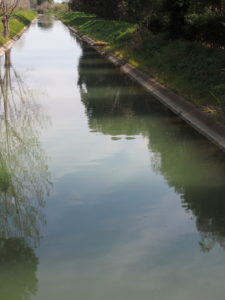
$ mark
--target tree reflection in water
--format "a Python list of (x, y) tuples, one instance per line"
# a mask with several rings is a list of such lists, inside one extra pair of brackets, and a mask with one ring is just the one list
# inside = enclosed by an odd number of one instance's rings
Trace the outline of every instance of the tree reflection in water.
[(196, 219), (196, 226), (201, 236), (200, 246), (202, 251), (210, 251), (217, 242), (225, 249), (225, 162), (223, 154), (209, 142), (202, 138), (179, 119), (162, 106), (138, 86), (117, 72), (114, 67), (109, 64), (88, 47), (83, 45), (83, 54), (80, 59), (78, 84), (80, 88), (82, 100), (85, 105), (89, 121), (89, 127), (94, 131), (98, 131), (113, 136), (114, 140), (137, 135), (142, 135), (148, 138), (152, 161), (152, 166), (156, 172), (160, 172), (166, 179), (168, 183), (181, 197), (183, 207), (194, 215)]
[(45, 205), (45, 198), (48, 194), (50, 189), (50, 176), (47, 164), (46, 156), (40, 145), (39, 139), (41, 130), (47, 125), (47, 119), (44, 115), (39, 105), (35, 103), (31, 92), (22, 79), (11, 64), (10, 52), (7, 52), (1, 62), (0, 75), (0, 87), (1, 91), (0, 112), (0, 299), (24, 299), (31, 293), (35, 293), (37, 286), (36, 271), (38, 263), (38, 259), (35, 254), (33, 248), (37, 247), (40, 241), (42, 227), (45, 223), (45, 217), (42, 210)]
[(38, 21), (37, 23), (39, 28), (46, 31), (47, 30), (51, 29), (53, 26), (53, 16), (45, 14), (40, 16), (39, 15)]

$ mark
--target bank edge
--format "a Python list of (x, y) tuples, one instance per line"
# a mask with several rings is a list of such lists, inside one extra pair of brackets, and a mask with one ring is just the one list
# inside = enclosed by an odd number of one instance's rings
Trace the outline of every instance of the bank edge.
[(4, 55), (5, 53), (6, 52), (11, 49), (14, 44), (23, 34), (29, 27), (31, 24), (35, 22), (38, 17), (37, 13), (27, 26), (24, 26), (22, 30), (15, 35), (10, 39), (3, 45), (0, 48), (0, 57)]

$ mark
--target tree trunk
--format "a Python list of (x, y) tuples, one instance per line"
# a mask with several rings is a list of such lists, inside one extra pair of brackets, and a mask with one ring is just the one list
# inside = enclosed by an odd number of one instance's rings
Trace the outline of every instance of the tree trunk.
[(9, 37), (9, 18), (7, 16), (3, 16), (2, 20), (3, 26), (3, 36), (5, 37)]

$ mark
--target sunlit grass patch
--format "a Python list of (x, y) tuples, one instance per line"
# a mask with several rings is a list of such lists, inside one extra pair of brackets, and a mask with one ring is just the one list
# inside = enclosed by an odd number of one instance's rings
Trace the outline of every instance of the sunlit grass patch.
[[(33, 10), (29, 10), (27, 11), (16, 11), (10, 20), (10, 34), (9, 38), (11, 38), (15, 36), (17, 34), (26, 26), (37, 16), (36, 12), (32, 11)], [(3, 37), (3, 26), (1, 21), (0, 24), (0, 45), (3, 45), (6, 41), (7, 43), (7, 39)]]

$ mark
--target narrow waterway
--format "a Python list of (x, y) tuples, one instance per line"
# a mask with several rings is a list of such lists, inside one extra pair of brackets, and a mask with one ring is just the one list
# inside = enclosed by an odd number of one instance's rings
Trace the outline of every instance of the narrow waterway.
[(5, 300), (148, 300), (213, 300), (224, 300), (225, 290), (225, 159), (223, 153), (156, 101), (140, 87), (86, 45), (75, 38), (61, 22), (42, 16), (23, 36), (1, 62), (0, 82), (1, 88), (0, 133), (0, 299)]

